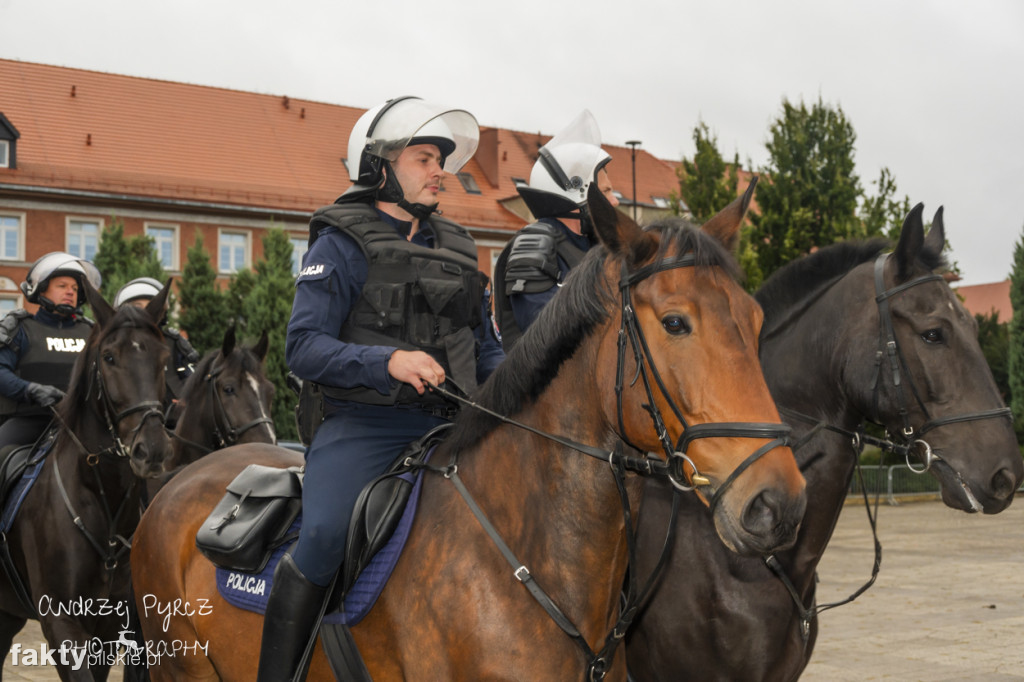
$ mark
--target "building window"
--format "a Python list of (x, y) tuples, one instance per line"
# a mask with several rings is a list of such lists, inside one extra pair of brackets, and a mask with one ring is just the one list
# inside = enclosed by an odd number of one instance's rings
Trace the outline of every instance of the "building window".
[(224, 231), (219, 234), (219, 270), (223, 273), (233, 273), (248, 267), (249, 243), (249, 233), (228, 232)]
[(170, 271), (178, 271), (178, 229), (178, 225), (146, 224), (145, 229), (146, 235), (153, 239), (153, 246), (164, 269)]
[(0, 320), (2, 318), (12, 311), (20, 307), (20, 298), (18, 295), (4, 294), (0, 294)]
[(460, 172), (456, 174), (465, 191), (469, 194), (482, 194), (481, 190), (472, 175), (467, 172)]
[(95, 257), (101, 231), (101, 222), (93, 219), (87, 219), (69, 218), (67, 222), (66, 238), (67, 246), (66, 251), (73, 256), (92, 262)]
[(24, 242), (23, 236), (24, 232), (24, 214), (0, 214), (0, 260), (14, 260), (19, 261), (24, 260), (23, 246)]
[(10, 140), (0, 140), (0, 168), (6, 168), (10, 167)]
[(289, 238), (292, 248), (292, 275), (297, 276), (300, 270), (303, 257), (308, 249), (308, 238), (293, 238)]
[(668, 199), (664, 197), (658, 196), (652, 196), (652, 200), (654, 204), (657, 208), (666, 209), (670, 207)]

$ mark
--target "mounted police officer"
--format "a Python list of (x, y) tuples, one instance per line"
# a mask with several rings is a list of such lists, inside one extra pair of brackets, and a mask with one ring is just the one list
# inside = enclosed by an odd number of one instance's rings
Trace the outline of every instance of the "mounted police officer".
[(354, 501), (365, 485), (388, 468), (408, 443), (455, 416), (453, 406), (426, 388), (449, 380), (469, 392), (504, 358), (483, 306), (484, 277), (478, 270), (476, 245), (465, 228), (437, 214), (437, 198), (445, 172), (456, 173), (476, 151), (480, 131), (474, 117), (466, 111), (439, 107), (416, 97), (395, 98), (366, 112), (355, 125), (349, 139), (348, 167), (353, 184), (333, 205), (317, 210), (311, 219), (308, 251), (299, 274), (286, 343), (286, 363), (306, 384), (317, 383), (325, 396), (324, 417), (307, 452), (303, 494), (303, 525), (293, 554), (285, 556), (276, 570), (265, 618), (258, 681), (290, 679), (298, 671), (302, 650), (309, 639), (328, 586), (342, 561)]
[[(166, 315), (160, 322), (159, 326), (165, 338), (165, 342), (171, 353), (171, 363), (165, 370), (167, 392), (165, 408), (181, 397), (185, 382), (193, 373), (194, 367), (200, 357), (179, 329), (167, 325)], [(148, 277), (141, 277), (132, 280), (121, 287), (115, 295), (113, 304), (116, 309), (129, 303), (143, 309), (164, 287), (158, 280)]]
[(605, 167), (612, 157), (601, 148), (600, 132), (591, 113), (585, 109), (571, 124), (538, 150), (539, 156), (531, 171), (529, 185), (518, 184), (517, 190), (537, 221), (519, 231), (504, 248), (496, 264), (493, 281), (495, 312), (504, 350), (508, 352), (556, 292), (572, 268), (580, 262), (592, 245), (596, 243), (587, 206), (587, 191), (594, 181), (613, 206), (619, 205)]
[(64, 252), (51, 252), (36, 260), (30, 268), (21, 289), (27, 301), (40, 306), (34, 315), (23, 309), (12, 310), (0, 322), (0, 415), (4, 420), (0, 430), (0, 446), (29, 444), (35, 442), (48, 425), (51, 415), (50, 407), (62, 398), (68, 386), (73, 366), (91, 330), (92, 322), (82, 315), (81, 308), (85, 301), (84, 283), (87, 279), (94, 288), (99, 288), (101, 281), (100, 272), (90, 263)]

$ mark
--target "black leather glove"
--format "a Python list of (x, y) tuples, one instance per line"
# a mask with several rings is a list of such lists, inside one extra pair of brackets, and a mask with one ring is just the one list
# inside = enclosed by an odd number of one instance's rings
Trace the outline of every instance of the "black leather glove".
[(34, 383), (29, 383), (26, 389), (26, 394), (30, 401), (38, 405), (45, 407), (52, 405), (64, 397), (65, 393), (59, 389), (53, 386)]

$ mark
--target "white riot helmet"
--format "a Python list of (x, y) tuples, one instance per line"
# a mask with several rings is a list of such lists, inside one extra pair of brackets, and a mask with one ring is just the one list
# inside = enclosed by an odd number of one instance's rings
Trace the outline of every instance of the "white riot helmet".
[(115, 295), (113, 303), (113, 307), (116, 309), (129, 302), (142, 298), (149, 299), (155, 298), (162, 291), (163, 286), (158, 280), (148, 277), (142, 277), (131, 280), (120, 288)]
[(564, 129), (538, 150), (539, 156), (531, 171), (529, 185), (519, 184), (517, 190), (535, 217), (551, 217), (568, 216), (586, 208), (589, 186), (595, 182), (599, 171), (613, 158), (601, 148), (601, 135), (595, 119), (589, 110), (584, 110)]
[(96, 290), (101, 286), (102, 277), (94, 265), (65, 252), (51, 252), (36, 260), (30, 268), (25, 280), (21, 285), (21, 290), (28, 301), (43, 306), (46, 310), (69, 314), (74, 310), (63, 310), (64, 306), (58, 306), (43, 295), (53, 277), (60, 276), (70, 276), (78, 281), (79, 287), (76, 308), (84, 304), (85, 300), (84, 283), (86, 279)]
[[(406, 96), (390, 100), (365, 112), (355, 124), (349, 138), (347, 163), (353, 186), (342, 196), (350, 196), (355, 194), (377, 196), (380, 200), (398, 203), (403, 197), (396, 179), (383, 187), (385, 166), (397, 159), (406, 147), (412, 144), (435, 144), (442, 154), (442, 168), (449, 173), (457, 173), (476, 151), (479, 140), (479, 126), (473, 115), (464, 110), (447, 108), (429, 103), (417, 97)], [(387, 179), (394, 179), (394, 173), (387, 173)]]

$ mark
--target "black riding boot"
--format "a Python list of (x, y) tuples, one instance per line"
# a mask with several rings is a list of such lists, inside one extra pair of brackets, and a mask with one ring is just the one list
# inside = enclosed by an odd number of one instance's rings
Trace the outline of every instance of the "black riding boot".
[(313, 629), (328, 589), (308, 581), (295, 564), (290, 554), (285, 554), (276, 569), (264, 619), (257, 682), (282, 682), (295, 679), (305, 680), (307, 669), (299, 670), (299, 663), (308, 641), (313, 635)]

